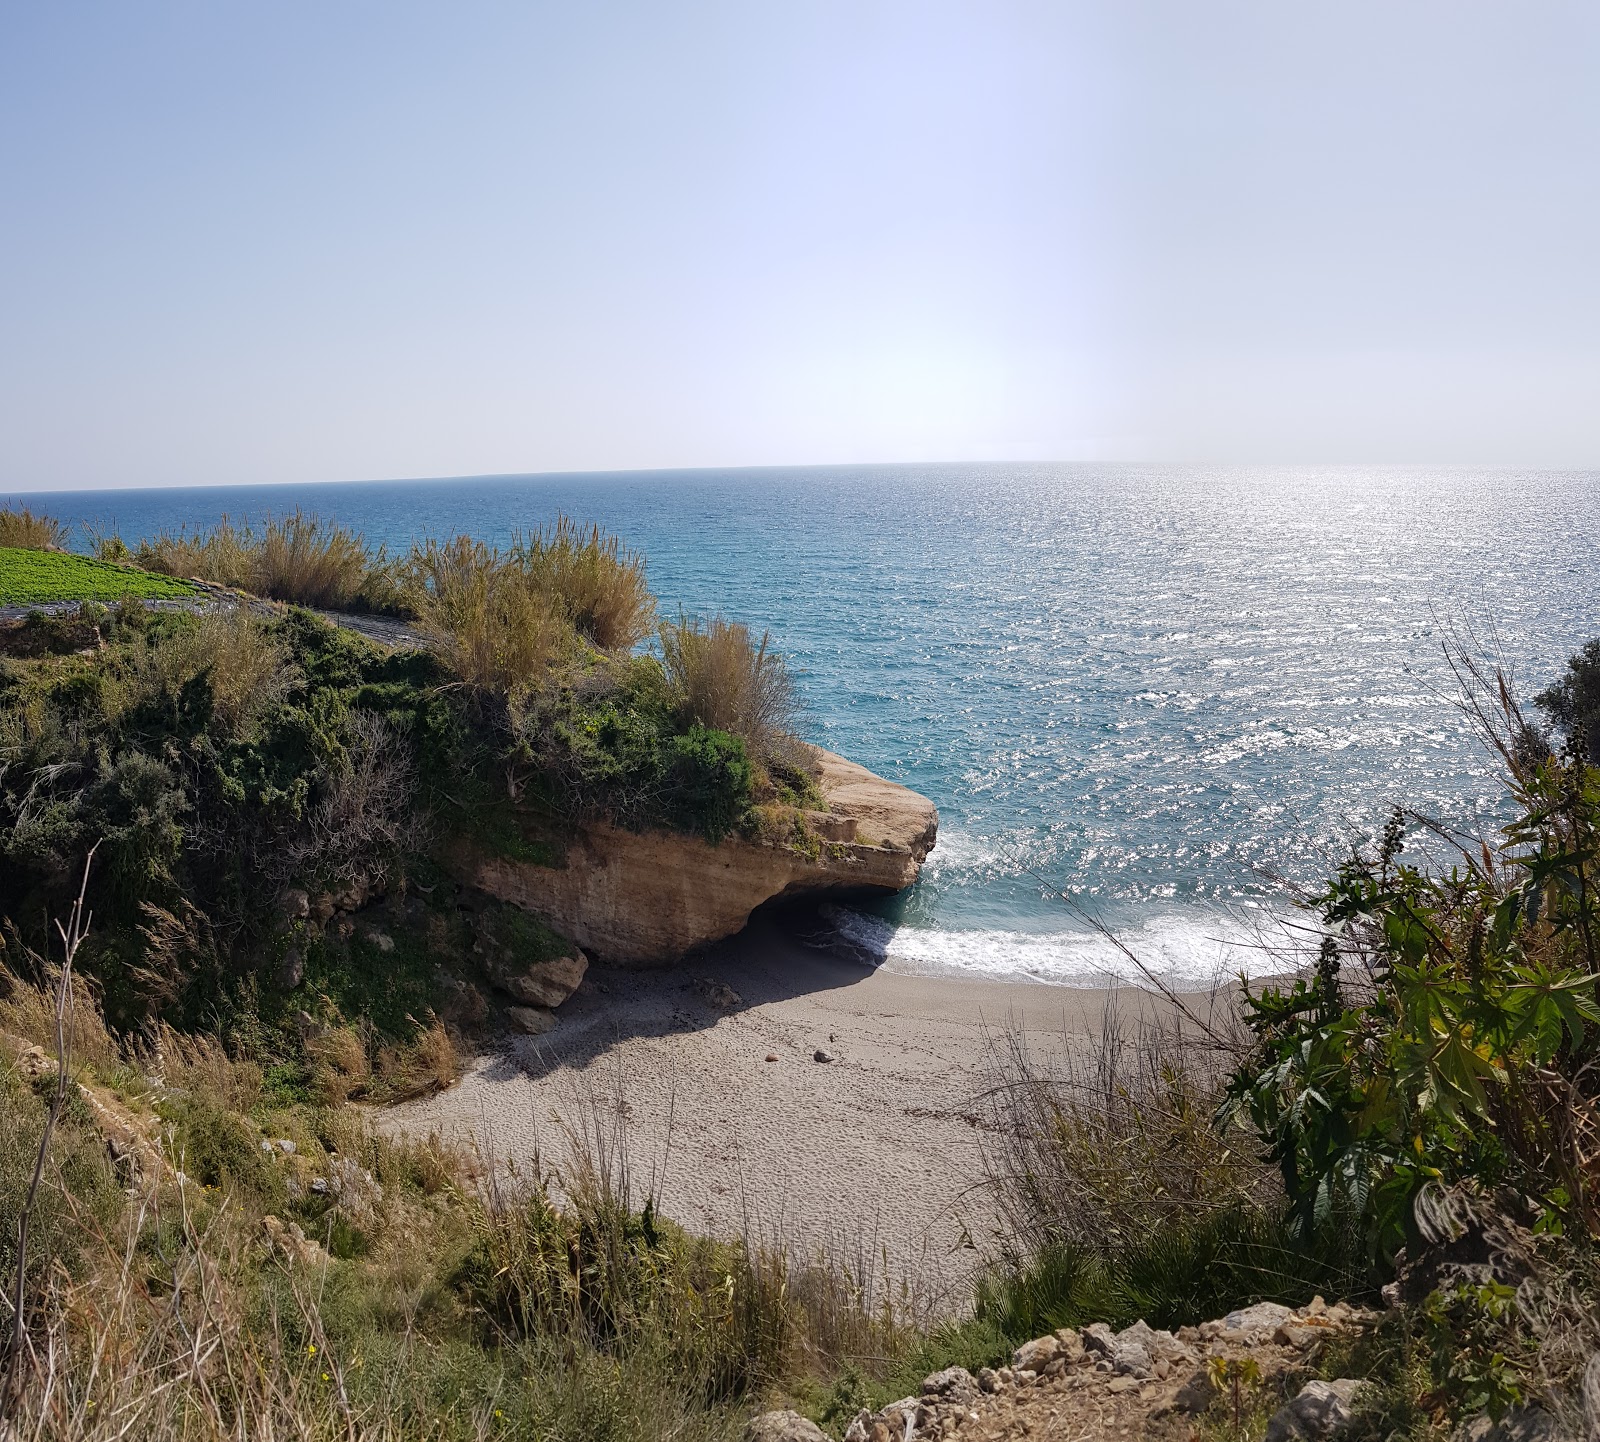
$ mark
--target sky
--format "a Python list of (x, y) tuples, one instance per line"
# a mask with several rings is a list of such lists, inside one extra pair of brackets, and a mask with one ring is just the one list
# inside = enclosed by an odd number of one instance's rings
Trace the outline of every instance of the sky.
[(0, 0), (0, 491), (637, 468), (944, 460), (1600, 465), (1600, 6), (1584, 3), (1224, 0), (765, 0), (539, 3), (277, 0), (275, 4)]

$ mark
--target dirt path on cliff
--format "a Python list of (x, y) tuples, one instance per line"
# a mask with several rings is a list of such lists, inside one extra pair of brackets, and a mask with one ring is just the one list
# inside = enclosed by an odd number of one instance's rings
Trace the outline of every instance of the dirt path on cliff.
[[(935, 1291), (961, 1285), (991, 1238), (995, 1219), (981, 1188), (980, 1120), (973, 1101), (983, 1085), (989, 1037), (1020, 1025), (1041, 1053), (1099, 1028), (1110, 993), (1031, 984), (897, 975), (811, 950), (763, 916), (745, 932), (685, 966), (647, 973), (595, 966), (549, 1035), (508, 1041), (504, 1052), (477, 1059), (450, 1091), (387, 1111), (385, 1126), (471, 1139), (498, 1164), (561, 1163), (568, 1153), (568, 1131), (601, 1132), (625, 1148), (639, 1197), (653, 1187), (663, 1213), (698, 1232), (784, 1238), (791, 1246), (866, 1257)], [(1153, 1001), (1122, 994), (1123, 1015)]]

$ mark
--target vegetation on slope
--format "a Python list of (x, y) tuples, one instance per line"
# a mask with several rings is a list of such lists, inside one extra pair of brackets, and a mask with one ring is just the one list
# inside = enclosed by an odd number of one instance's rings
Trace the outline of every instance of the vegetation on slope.
[(127, 596), (143, 599), (193, 596), (194, 588), (182, 581), (55, 550), (0, 545), (0, 606), (31, 605), (68, 601), (112, 602)]
[[(5, 916), (0, 1032), (49, 1043), (45, 917), (60, 912), (95, 841), (94, 914), (73, 1024), (81, 1081), (52, 1150), (25, 1293), (28, 1336), (61, 1359), (28, 1422), (43, 1436), (92, 1436), (136, 1418), (143, 1435), (722, 1437), (759, 1401), (786, 1395), (838, 1433), (857, 1406), (904, 1394), (938, 1366), (996, 1364), (1027, 1337), (1095, 1320), (1183, 1326), (1256, 1300), (1372, 1294), (1394, 1278), (1402, 1301), (1375, 1336), (1318, 1364), (1374, 1379), (1352, 1436), (1442, 1439), (1462, 1414), (1559, 1400), (1598, 1343), (1600, 1032), (1595, 647), (1538, 699), (1556, 734), (1525, 717), (1501, 681), (1457, 654), (1470, 708), (1505, 767), (1514, 818), (1497, 837), (1462, 839), (1445, 869), (1409, 859), (1406, 816), (1341, 867), (1314, 901), (1327, 940), (1303, 977), (1164, 1030), (1108, 1031), (1095, 1055), (1048, 1075), (1017, 1044), (998, 1047), (986, 1129), (991, 1183), (1010, 1233), (964, 1316), (942, 1323), (864, 1275), (685, 1236), (629, 1187), (620, 1141), (593, 1118), (568, 1118), (590, 1141), (572, 1175), (490, 1186), (473, 1159), (374, 1138), (347, 1102), (402, 1095), (454, 1074), (440, 986), (480, 935), (440, 882), (433, 847), (452, 835), (534, 859), (576, 818), (681, 827), (713, 838), (750, 825), (763, 798), (805, 799), (806, 777), (788, 769), (789, 678), (764, 644), (725, 621), (657, 624), (640, 563), (605, 536), (565, 525), (499, 552), (467, 541), (422, 548), (384, 575), (435, 649), (393, 654), (297, 611), (275, 620), (98, 610), (11, 626), (0, 638), (0, 915)], [(1419, 1219), (1468, 1198), (1491, 1211), (1539, 1286), (1435, 1278)], [(14, 1238), (47, 1080), (0, 1061), (0, 1231)], [(166, 1142), (187, 1179), (148, 1165), (129, 1198), (94, 1140), (112, 1103)], [(343, 931), (283, 902), (297, 890), (391, 897)], [(314, 575), (334, 533), (316, 529), (288, 575)], [(543, 954), (557, 939), (506, 925), (504, 935)], [(1235, 1436), (1220, 1415), (1201, 1434)], [(653, 633), (662, 659), (634, 652)]]

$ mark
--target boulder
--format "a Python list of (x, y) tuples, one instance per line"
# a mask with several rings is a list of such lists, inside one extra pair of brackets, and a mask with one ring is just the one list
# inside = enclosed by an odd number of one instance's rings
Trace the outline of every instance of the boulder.
[(485, 970), (492, 984), (524, 1004), (550, 1008), (558, 1007), (575, 991), (586, 973), (588, 963), (582, 952), (575, 949), (573, 954), (530, 963), (512, 959), (503, 953), (491, 953), (485, 957)]
[(1364, 1383), (1358, 1379), (1341, 1379), (1329, 1382), (1310, 1382), (1271, 1418), (1262, 1442), (1311, 1442), (1332, 1437), (1349, 1426), (1354, 1417), (1353, 1404), (1356, 1393)]
[(1270, 1339), (1279, 1327), (1294, 1317), (1293, 1309), (1278, 1303), (1262, 1302), (1230, 1313), (1222, 1320), (1224, 1333), (1237, 1333), (1244, 1342), (1252, 1344)]
[(743, 1434), (744, 1442), (829, 1442), (827, 1436), (813, 1423), (801, 1415), (790, 1410), (764, 1412), (753, 1418), (747, 1423)]
[(1012, 1361), (1013, 1368), (1040, 1371), (1061, 1353), (1062, 1345), (1058, 1337), (1052, 1334), (1037, 1338), (1025, 1343), (1014, 1351)]
[(526, 1035), (534, 1036), (546, 1034), (556, 1026), (557, 1018), (550, 1009), (538, 1007), (510, 1006), (506, 1010), (507, 1018), (515, 1030)]
[(446, 859), (460, 880), (501, 900), (548, 917), (555, 928), (606, 961), (632, 965), (663, 965), (677, 962), (694, 949), (739, 932), (757, 907), (773, 899), (894, 893), (914, 883), (937, 835), (937, 810), (929, 800), (834, 754), (814, 749), (814, 761), (830, 821), (826, 829), (848, 839), (831, 839), (810, 828), (815, 846), (795, 847), (786, 838), (729, 836), (715, 846), (692, 834), (659, 831), (635, 832), (601, 823), (580, 826), (567, 838), (564, 864), (549, 866), (488, 854), (464, 844)]

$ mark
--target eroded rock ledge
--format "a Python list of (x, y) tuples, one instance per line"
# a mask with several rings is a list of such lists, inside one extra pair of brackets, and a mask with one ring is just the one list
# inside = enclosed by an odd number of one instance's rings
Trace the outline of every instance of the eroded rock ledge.
[(839, 756), (818, 749), (819, 783), (827, 809), (801, 813), (804, 826), (795, 838), (756, 840), (731, 837), (714, 846), (695, 836), (663, 832), (634, 833), (601, 823), (581, 828), (568, 844), (564, 865), (550, 867), (463, 850), (453, 858), (461, 879), (501, 900), (539, 913), (594, 956), (623, 965), (660, 965), (674, 963), (695, 948), (737, 933), (758, 906), (780, 897), (885, 894), (911, 886), (937, 837), (938, 811), (928, 799)]

